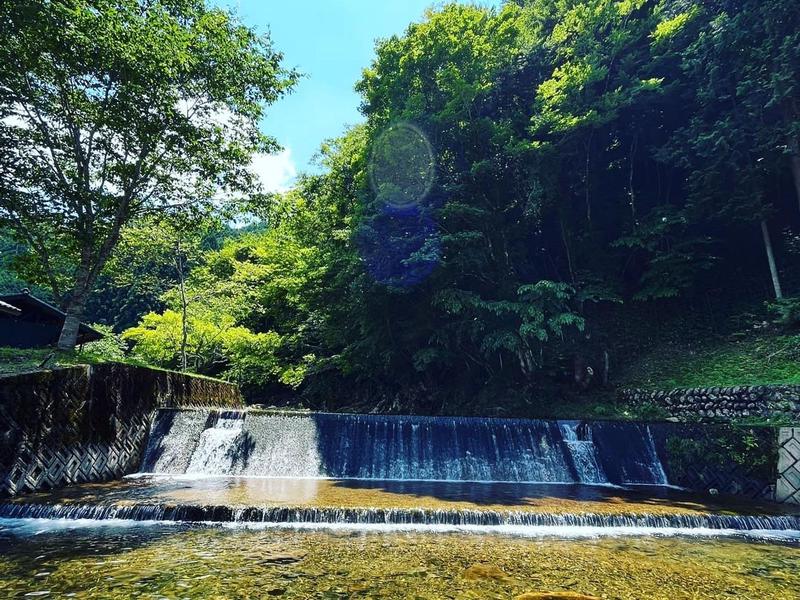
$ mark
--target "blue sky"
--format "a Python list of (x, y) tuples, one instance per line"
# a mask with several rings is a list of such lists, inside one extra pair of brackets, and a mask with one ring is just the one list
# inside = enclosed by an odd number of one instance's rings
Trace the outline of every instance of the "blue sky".
[[(262, 32), (270, 32), (276, 48), (284, 53), (286, 66), (295, 67), (305, 74), (293, 93), (269, 108), (262, 130), (278, 139), (285, 149), (281, 155), (255, 158), (254, 167), (268, 188), (279, 190), (289, 187), (296, 173), (316, 169), (310, 162), (322, 141), (340, 135), (346, 127), (362, 120), (358, 108), (360, 99), (353, 89), (362, 69), (370, 64), (374, 56), (374, 44), (376, 39), (402, 33), (411, 22), (421, 20), (426, 8), (440, 4), (427, 0), (215, 0), (218, 5), (233, 8), (246, 24)], [(500, 5), (501, 0), (479, 0), (478, 5)]]

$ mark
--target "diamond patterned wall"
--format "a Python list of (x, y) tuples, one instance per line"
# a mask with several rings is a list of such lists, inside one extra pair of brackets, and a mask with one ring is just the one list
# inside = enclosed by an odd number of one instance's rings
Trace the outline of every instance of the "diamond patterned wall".
[(8, 496), (82, 482), (94, 482), (114, 479), (137, 470), (146, 442), (152, 417), (156, 408), (202, 406), (241, 407), (241, 398), (236, 387), (225, 383), (167, 372), (115, 364), (84, 366), (0, 378), (0, 496)]
[(779, 431), (778, 479), (776, 489), (776, 501), (795, 504), (800, 504), (800, 427), (783, 427)]
[(774, 500), (777, 472), (777, 430), (773, 427), (741, 427), (728, 424), (707, 424), (653, 423), (650, 427), (658, 453), (670, 483), (688, 489), (706, 492), (713, 489), (721, 493), (757, 499)]

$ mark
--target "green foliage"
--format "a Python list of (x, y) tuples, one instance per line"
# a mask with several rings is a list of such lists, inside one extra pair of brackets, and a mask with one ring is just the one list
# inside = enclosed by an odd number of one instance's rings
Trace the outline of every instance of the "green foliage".
[(699, 10), (697, 6), (692, 6), (690, 9), (670, 17), (665, 18), (657, 24), (652, 36), (653, 40), (659, 44), (666, 43), (678, 36), (684, 30), (691, 20), (698, 16)]
[(799, 384), (800, 378), (800, 337), (764, 335), (738, 341), (729, 339), (713, 340), (696, 347), (686, 346), (669, 347), (661, 344), (654, 351), (643, 353), (632, 361), (620, 385), (628, 387), (642, 387), (656, 389), (688, 388), (707, 386), (728, 386), (774, 384)]
[(785, 298), (769, 303), (768, 307), (770, 311), (774, 316), (774, 322), (776, 325), (790, 329), (796, 329), (800, 324), (800, 298), (794, 297), (790, 298)]
[[(438, 293), (433, 300), (433, 306), (459, 318), (458, 328), (476, 344), (483, 355), (489, 360), (503, 350), (520, 359), (529, 371), (538, 365), (538, 353), (534, 352), (538, 344), (547, 342), (553, 336), (562, 337), (565, 328), (572, 327), (582, 330), (584, 325), (583, 319), (569, 309), (568, 302), (573, 296), (573, 290), (565, 284), (542, 280), (534, 284), (521, 285), (517, 290), (517, 298), (513, 300), (485, 300), (473, 293), (463, 290), (446, 289)], [(426, 354), (416, 354), (416, 361), (428, 367), (433, 356), (428, 348)], [(423, 363), (419, 361), (421, 356), (428, 357)]]
[(221, 238), (230, 234), (218, 218), (203, 216), (174, 215), (169, 217), (151, 215), (130, 223), (122, 229), (117, 247), (99, 278), (98, 289), (86, 310), (92, 318), (101, 319), (118, 330), (134, 325), (142, 314), (165, 308), (160, 296), (188, 276), (190, 271), (202, 263), (206, 251), (218, 248)]
[(704, 438), (685, 436), (670, 436), (666, 441), (670, 474), (677, 481), (681, 481), (694, 469), (699, 465), (710, 468), (716, 468), (726, 472), (732, 464), (744, 469), (749, 476), (765, 482), (775, 481), (776, 473), (777, 437), (773, 428), (752, 428), (733, 425), (729, 427), (716, 427), (713, 433)]
[[(125, 331), (122, 336), (124, 340), (131, 342), (135, 345), (134, 354), (151, 364), (175, 369), (179, 364), (179, 353), (182, 336), (182, 316), (178, 311), (168, 310), (161, 314), (149, 313), (143, 316), (139, 325)], [(193, 366), (197, 369), (221, 359), (219, 355), (222, 344), (222, 335), (233, 326), (231, 319), (217, 319), (213, 321), (202, 320), (194, 316), (189, 316), (189, 340), (188, 351), (193, 360)]]
[[(273, 377), (282, 375), (276, 353), (280, 343), (280, 336), (273, 332), (256, 334), (243, 327), (234, 325), (232, 317), (196, 309), (188, 317), (188, 337), (187, 350), (192, 370), (196, 372), (217, 374), (242, 384), (253, 385), (265, 385)], [(149, 364), (174, 369), (180, 367), (179, 358), (182, 336), (182, 318), (180, 313), (168, 309), (162, 314), (149, 313), (143, 317), (141, 324), (125, 331), (121, 338), (135, 345), (133, 356)], [(295, 382), (295, 373), (287, 373), (287, 381)]]
[(43, 348), (25, 349), (0, 347), (0, 375), (11, 375), (35, 371), (42, 369), (50, 369), (85, 364), (98, 364), (111, 360), (128, 364), (142, 364), (137, 361), (121, 355), (115, 341), (104, 340), (84, 345), (83, 349), (77, 349), (66, 352), (56, 352), (51, 348)]
[(9, 232), (0, 228), (0, 294), (18, 293), (22, 288), (30, 288), (30, 285), (21, 278), (18, 271), (15, 267), (19, 264), (19, 258), (25, 254), (25, 249), (24, 245), (15, 242)]
[[(567, 2), (506, 3), (500, 10), (452, 4), (431, 11), (401, 34), (377, 42), (376, 57), (357, 85), (366, 122), (322, 146), (323, 174), (303, 176), (294, 190), (254, 207), (265, 228), (198, 255), (188, 280), (190, 345), (194, 355), (204, 328), (216, 333), (218, 344), (203, 344), (207, 357), (193, 359), (192, 368), (228, 376), (269, 390), (292, 387), (326, 405), (348, 401), (354, 390), (369, 397), (425, 388), (445, 405), (452, 399), (475, 397), (476, 391), (531, 390), (553, 385), (569, 388), (580, 363), (602, 373), (602, 355), (623, 337), (603, 320), (613, 306), (622, 315), (635, 313), (634, 305), (650, 305), (654, 320), (663, 302), (691, 302), (735, 268), (750, 274), (766, 270), (759, 238), (741, 237), (753, 220), (793, 209), (797, 201), (766, 183), (780, 174), (778, 125), (794, 127), (791, 111), (780, 120), (777, 111), (794, 92), (794, 53), (777, 42), (793, 39), (792, 17), (779, 3), (744, 2), (742, 14), (729, 14), (729, 4), (638, 0)], [(639, 372), (647, 381), (794, 380), (797, 371), (786, 352), (747, 363), (759, 350), (737, 345), (708, 351), (708, 358), (659, 356)], [(146, 330), (170, 329), (170, 337), (152, 345), (151, 359), (174, 365), (179, 337), (179, 290), (174, 287), (161, 296), (169, 311), (145, 318)], [(760, 52), (757, 59), (736, 50), (751, 35)], [(146, 337), (128, 332), (137, 353), (148, 353)], [(609, 404), (610, 415), (626, 410)]]
[(81, 359), (85, 359), (92, 363), (109, 362), (107, 361), (120, 362), (126, 362), (127, 358), (126, 354), (127, 346), (120, 336), (114, 332), (110, 326), (99, 324), (91, 324), (92, 328), (104, 335), (102, 339), (84, 344), (78, 353)]
[(716, 262), (712, 249), (712, 239), (708, 236), (693, 235), (688, 229), (689, 220), (684, 211), (676, 211), (670, 207), (656, 208), (633, 232), (616, 240), (611, 246), (619, 248), (624, 247), (646, 255), (647, 266), (640, 278), (640, 288), (633, 296), (633, 300), (643, 300), (673, 298), (692, 288), (699, 272), (711, 270)]
[(691, 117), (683, 128), (678, 129), (670, 143), (665, 146), (665, 155), (685, 166), (689, 172), (688, 187), (689, 210), (712, 220), (753, 222), (777, 211), (773, 186), (787, 166), (786, 154), (797, 153), (800, 113), (797, 102), (797, 86), (800, 81), (799, 12), (780, 1), (748, 0), (735, 7), (724, 2), (712, 2), (704, 12), (707, 25), (692, 43), (687, 46), (681, 57), (683, 73), (698, 85), (690, 107)]
[[(167, 152), (178, 173), (200, 173), (189, 188), (157, 169), (146, 214), (131, 213), (114, 236), (105, 210), (118, 205), (115, 194), (90, 199), (103, 215), (90, 245), (94, 253), (104, 236), (117, 247), (95, 280), (101, 292), (91, 310), (118, 326), (135, 356), (154, 364), (179, 368), (186, 348), (188, 369), (241, 381), (256, 395), (296, 394), (325, 409), (357, 401), (366, 409), (409, 401), (427, 411), (450, 411), (467, 401), (503, 413), (488, 397), (499, 398), (529, 415), (573, 393), (611, 394), (604, 377), (625, 361), (627, 371), (615, 381), (660, 387), (799, 381), (796, 339), (767, 332), (733, 342), (699, 334), (707, 342), (695, 346), (683, 322), (664, 343), (646, 340), (668, 309), (695, 323), (716, 315), (729, 297), (752, 293), (754, 305), (763, 306), (767, 262), (760, 223), (797, 230), (798, 214), (790, 159), (800, 159), (799, 13), (788, 2), (770, 1), (610, 0), (508, 2), (496, 9), (450, 3), (427, 12), (421, 22), (377, 43), (375, 57), (358, 82), (365, 122), (321, 146), (321, 173), (303, 175), (289, 193), (266, 196), (248, 188), (249, 153), (275, 147), (255, 129), (263, 106), (283, 94), (296, 77), (280, 68), (280, 54), (227, 14), (194, 1), (157, 2), (140, 14), (125, 0), (118, 12), (90, 11), (85, 3), (33, 3), (37, 19), (76, 19), (77, 27), (62, 41), (46, 38), (54, 54), (22, 53), (34, 74), (45, 66), (103, 75), (135, 59), (142, 66), (121, 84), (139, 104), (114, 106), (115, 121), (99, 123), (108, 150), (123, 139), (138, 148), (149, 139)], [(72, 284), (81, 237), (61, 210), (32, 214), (47, 243), (14, 230), (26, 254), (11, 261), (24, 279), (65, 289)], [(242, 232), (227, 231), (224, 212), (210, 219), (198, 211), (176, 220), (156, 217), (153, 210), (206, 201), (217, 188), (247, 197), (246, 208), (258, 221)], [(107, 79), (99, 76), (74, 90), (80, 132), (96, 121)], [(39, 200), (47, 193), (56, 207), (71, 200), (50, 173), (31, 172)], [(599, 408), (563, 400), (592, 415), (636, 417), (604, 396)], [(783, 242), (773, 249), (789, 294), (795, 285)], [(129, 133), (114, 126), (152, 103), (152, 114)], [(29, 50), (25, 29), (5, 32), (9, 52)], [(110, 175), (116, 189), (130, 181), (131, 165), (118, 159)], [(774, 306), (787, 326), (797, 320), (793, 299)], [(15, 129), (4, 120), (0, 141), (39, 133)], [(214, 121), (221, 109), (237, 115), (233, 128)], [(199, 96), (197, 121), (178, 109)], [(61, 100), (43, 92), (46, 107), (54, 113)], [(13, 85), (16, 72), (6, 65), (0, 73)], [(64, 58), (67, 47), (81, 60), (77, 66)], [(175, 83), (175, 77), (188, 77), (188, 92)], [(92, 49), (107, 49), (100, 64)]]
[(214, 199), (250, 194), (259, 185), (247, 165), (253, 153), (274, 151), (278, 144), (258, 129), (265, 105), (278, 99), (293, 85), (297, 75), (280, 68), (281, 55), (272, 49), (270, 40), (241, 25), (230, 13), (207, 7), (203, 0), (173, 0), (142, 3), (138, 0), (33, 0), (0, 4), (0, 196), (0, 221), (30, 253), (30, 259), (19, 264), (26, 280), (47, 286), (68, 311), (64, 345), (74, 345), (75, 327), (98, 278), (117, 245), (122, 227), (139, 217), (156, 211), (177, 212), (197, 211), (212, 206)]
[(183, 335), (182, 298), (186, 298), (186, 323), (188, 366), (195, 372), (219, 375), (250, 386), (264, 386), (274, 382), (296, 387), (302, 382), (306, 368), (314, 360), (310, 353), (294, 354), (301, 341), (307, 309), (304, 294), (316, 272), (310, 267), (315, 255), (313, 249), (302, 247), (285, 226), (227, 240), (220, 249), (202, 253), (186, 281), (184, 295), (177, 286), (164, 293), (161, 299), (169, 308), (162, 313), (147, 313), (138, 325), (125, 331), (122, 338), (133, 344), (133, 355), (152, 364), (170, 368), (179, 368)]

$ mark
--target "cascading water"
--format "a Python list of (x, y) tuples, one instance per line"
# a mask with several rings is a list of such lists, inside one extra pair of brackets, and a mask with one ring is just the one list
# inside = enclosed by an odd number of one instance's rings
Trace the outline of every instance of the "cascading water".
[[(639, 502), (631, 490), (586, 486), (631, 485), (659, 486), (659, 493), (672, 494), (648, 425), (632, 423), (331, 414), (266, 413), (255, 411), (188, 410), (163, 409), (156, 415), (138, 478), (124, 483), (122, 492), (92, 490), (49, 502), (8, 502), (0, 505), (0, 519), (59, 519), (95, 521), (174, 521), (192, 523), (261, 523), (267, 526), (398, 528), (478, 528), (524, 535), (540, 528), (564, 536), (578, 529), (633, 534), (716, 533), (779, 530), (794, 539), (800, 536), (800, 516), (776, 515), (687, 513), (684, 509), (652, 511), (647, 501), (610, 511), (602, 504), (563, 511), (551, 498), (601, 503), (603, 498), (627, 494), (628, 501)], [(188, 479), (151, 477), (147, 474), (183, 475)], [(563, 495), (547, 487), (575, 491), (576, 496)], [(636, 493), (648, 495), (655, 489), (637, 488)], [(577, 486), (549, 486), (545, 483), (582, 484)], [(400, 500), (412, 496), (419, 499), (419, 504)]]
[(180, 473), (186, 472), (200, 437), (205, 428), (210, 415), (207, 411), (187, 410), (160, 411), (152, 427), (145, 452), (141, 470), (147, 472)]
[[(607, 477), (599, 461), (597, 454), (597, 449), (593, 442), (591, 425), (582, 423), (561, 423), (562, 436), (572, 456), (579, 481), (583, 483), (600, 484), (608, 483)], [(579, 428), (583, 433), (579, 437)]]
[(786, 531), (800, 531), (800, 517), (787, 515), (651, 514), (597, 514), (593, 513), (557, 514), (522, 511), (508, 511), (460, 509), (359, 508), (270, 506), (239, 507), (224, 505), (184, 505), (123, 502), (106, 504), (78, 504), (64, 505), (0, 503), (0, 518), (90, 519), (94, 520), (173, 521), (201, 523), (252, 523), (386, 525), (446, 525), (469, 526), (573, 527), (622, 528), (699, 529), (745, 531), (761, 530)]
[(210, 471), (219, 472), (236, 473), (247, 451), (243, 427), (245, 416), (244, 412), (234, 411), (227, 411), (220, 413), (212, 413), (206, 427), (200, 435), (195, 450), (191, 456), (186, 473), (202, 474)]
[[(563, 421), (328, 414), (291, 415), (252, 412), (182, 411), (163, 410), (158, 414), (142, 467), (143, 472), (216, 476), (321, 477), (348, 479), (482, 481), (602, 484), (667, 484), (648, 427), (638, 424), (583, 424), (572, 421)], [(189, 412), (203, 416), (185, 416)]]
[(599, 461), (609, 481), (615, 483), (650, 485), (668, 485), (668, 480), (662, 464), (658, 456), (650, 428), (644, 424), (613, 422), (594, 422), (591, 426), (592, 441), (596, 448)]

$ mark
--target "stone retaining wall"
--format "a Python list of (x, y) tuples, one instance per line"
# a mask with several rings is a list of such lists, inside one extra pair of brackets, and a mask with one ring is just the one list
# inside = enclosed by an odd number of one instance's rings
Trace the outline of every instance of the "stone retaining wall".
[(154, 411), (161, 407), (189, 407), (198, 406), (241, 407), (242, 402), (238, 387), (227, 383), (170, 372), (112, 363), (73, 367), (12, 376), (0, 377), (0, 497), (82, 482), (106, 481), (137, 471)]
[(800, 385), (774, 385), (765, 386), (707, 387), (661, 391), (630, 389), (620, 391), (620, 399), (626, 403), (636, 406), (653, 405), (664, 411), (671, 420), (686, 422), (707, 421), (727, 421), (751, 417), (774, 418), (787, 419), (800, 422)]

